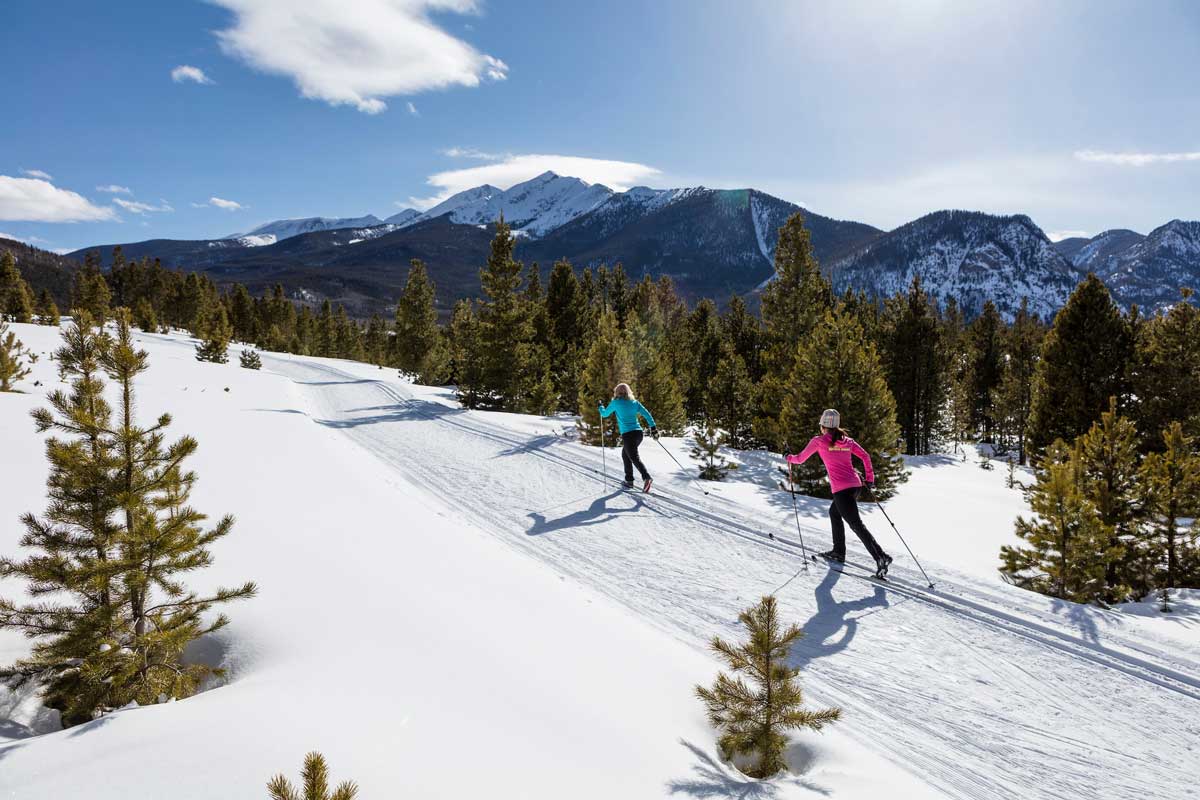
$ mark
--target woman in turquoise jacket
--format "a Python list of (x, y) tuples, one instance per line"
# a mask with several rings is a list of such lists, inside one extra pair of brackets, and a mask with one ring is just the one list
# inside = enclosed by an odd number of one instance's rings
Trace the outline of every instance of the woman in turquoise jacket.
[(620, 383), (614, 389), (613, 398), (607, 406), (600, 405), (598, 409), (601, 418), (607, 418), (616, 414), (619, 429), (622, 441), (622, 458), (624, 466), (624, 488), (634, 488), (633, 466), (637, 467), (643, 479), (643, 492), (649, 492), (653, 480), (639, 457), (638, 449), (643, 439), (643, 432), (638, 419), (639, 415), (645, 418), (650, 427), (650, 433), (656, 440), (659, 436), (654, 419), (648, 410), (634, 398), (628, 384)]

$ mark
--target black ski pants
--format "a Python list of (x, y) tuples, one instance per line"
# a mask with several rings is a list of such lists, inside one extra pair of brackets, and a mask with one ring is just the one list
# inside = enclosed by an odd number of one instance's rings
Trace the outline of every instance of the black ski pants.
[(857, 500), (861, 487), (852, 487), (832, 494), (833, 500), (829, 509), (833, 539), (833, 551), (844, 558), (846, 550), (845, 533), (846, 522), (858, 536), (873, 559), (878, 560), (884, 552), (861, 520), (857, 504)]
[(639, 456), (638, 449), (644, 438), (642, 430), (638, 429), (621, 434), (622, 446), (622, 459), (624, 467), (624, 477), (627, 482), (632, 482), (634, 478), (633, 469), (636, 466), (643, 480), (650, 480), (650, 475)]

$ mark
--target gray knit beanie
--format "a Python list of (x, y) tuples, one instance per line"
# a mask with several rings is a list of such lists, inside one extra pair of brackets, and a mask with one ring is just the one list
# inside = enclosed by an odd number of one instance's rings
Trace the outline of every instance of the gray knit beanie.
[(820, 426), (831, 429), (840, 427), (840, 416), (839, 412), (833, 409), (827, 409), (822, 412), (820, 420)]

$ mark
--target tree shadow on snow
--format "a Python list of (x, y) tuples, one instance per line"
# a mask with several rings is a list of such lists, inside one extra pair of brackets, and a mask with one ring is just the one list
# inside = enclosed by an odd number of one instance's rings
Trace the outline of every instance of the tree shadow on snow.
[(831, 791), (806, 779), (793, 776), (777, 777), (768, 781), (751, 778), (718, 761), (702, 749), (682, 738), (679, 742), (695, 756), (696, 761), (692, 766), (692, 774), (689, 778), (670, 781), (666, 785), (670, 795), (681, 794), (699, 798), (735, 798), (739, 800), (770, 800), (778, 794), (780, 784), (791, 784), (821, 795), (829, 796)]
[(522, 444), (511, 447), (496, 454), (493, 458), (497, 458), (523, 454), (527, 454), (545, 450), (562, 441), (563, 437), (556, 434), (544, 434), (542, 435), (533, 437)]
[[(815, 660), (833, 655), (846, 649), (858, 631), (858, 618), (890, 606), (884, 587), (875, 584), (872, 595), (849, 601), (837, 601), (833, 595), (833, 589), (843, 575), (837, 569), (829, 568), (826, 575), (814, 590), (817, 609), (811, 618), (801, 626), (805, 635), (793, 646), (790, 660), (793, 666), (802, 669)], [(864, 612), (855, 616), (849, 616), (859, 611)]]
[(1051, 607), (1053, 612), (1065, 616), (1068, 622), (1076, 628), (1083, 637), (1094, 644), (1099, 644), (1099, 635), (1096, 620), (1098, 615), (1103, 612), (1085, 605), (1064, 600), (1055, 599)]
[(337, 429), (348, 429), (371, 425), (396, 422), (437, 420), (464, 413), (463, 409), (453, 409), (437, 404), (412, 401), (412, 402), (344, 409), (341, 413), (350, 414), (369, 412), (385, 412), (372, 414), (368, 416), (350, 417), (338, 419), (315, 419), (320, 425)]
[[(547, 519), (542, 512), (530, 512), (527, 516), (534, 522), (526, 532), (528, 536), (536, 536), (560, 530), (592, 526), (605, 523), (622, 515), (638, 513), (642, 508), (650, 508), (639, 496), (620, 490), (615, 490), (592, 501), (586, 508), (555, 519)], [(608, 508), (608, 501), (622, 496), (629, 497), (633, 502), (633, 506)]]

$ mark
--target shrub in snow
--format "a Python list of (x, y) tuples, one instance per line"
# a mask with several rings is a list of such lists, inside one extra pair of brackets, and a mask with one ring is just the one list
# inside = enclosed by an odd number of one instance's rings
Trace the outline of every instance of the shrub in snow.
[(27, 364), (33, 362), (34, 357), (15, 336), (13, 332), (7, 330), (7, 324), (0, 317), (0, 391), (8, 392), (13, 390), (13, 384), (29, 375), (30, 371)]
[(324, 757), (319, 753), (314, 751), (306, 755), (301, 775), (303, 781), (301, 791), (297, 791), (284, 775), (280, 774), (268, 781), (268, 790), (272, 800), (353, 800), (357, 794), (357, 785), (351, 781), (343, 781), (331, 794), (328, 787), (328, 768)]
[[(711, 688), (696, 687), (696, 693), (706, 705), (710, 722), (722, 731), (719, 744), (723, 757), (730, 761), (737, 755), (756, 759), (745, 772), (754, 778), (768, 778), (785, 767), (783, 756), (787, 741), (785, 730), (805, 727), (817, 730), (840, 718), (840, 708), (813, 711), (805, 709), (798, 677), (800, 670), (788, 665), (787, 658), (792, 646), (804, 634), (795, 624), (781, 631), (775, 598), (767, 595), (758, 604), (739, 615), (740, 622), (746, 627), (750, 639), (744, 644), (734, 645), (714, 637), (710, 646), (739, 677), (733, 678), (721, 672)], [(753, 685), (747, 685), (741, 675), (748, 676)]]
[[(134, 379), (148, 368), (146, 352), (134, 349), (128, 310), (117, 310), (115, 335), (98, 333), (86, 310), (63, 332), (64, 344), (56, 354), (61, 374), (72, 381), (70, 392), (54, 391), (47, 397), (52, 408), (34, 412), (37, 429), (61, 434), (47, 443), (49, 508), (42, 519), (26, 513), (23, 546), (35, 551), (24, 560), (0, 559), (0, 575), (25, 578), (36, 588), (39, 602), (22, 606), (0, 599), (0, 626), (17, 629), (35, 640), (31, 655), (0, 673), (18, 681), (41, 680), (44, 704), (61, 712), (64, 725), (78, 724), (130, 703), (151, 704), (161, 695), (183, 697), (193, 693), (204, 678), (220, 672), (201, 664), (184, 664), (183, 653), (188, 643), (227, 624), (226, 616), (203, 619), (214, 605), (255, 594), (254, 583), (201, 596), (186, 589), (181, 574), (211, 564), (208, 546), (229, 532), (233, 519), (227, 516), (207, 532), (200, 526), (206, 517), (187, 504), (196, 476), (183, 466), (198, 444), (188, 436), (167, 445), (163, 432), (172, 419), (164, 414), (151, 427), (140, 427), (135, 418)], [(115, 414), (106, 400), (103, 373), (114, 381), (120, 410)]]
[(240, 366), (244, 368), (255, 370), (261, 369), (262, 364), (260, 355), (257, 351), (249, 349), (242, 349), (240, 356)]
[(731, 463), (718, 451), (727, 441), (726, 436), (715, 428), (708, 422), (703, 429), (698, 429), (694, 435), (694, 445), (691, 451), (691, 457), (700, 461), (700, 469), (699, 478), (707, 480), (723, 480), (728, 472), (738, 468), (737, 463)]

